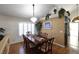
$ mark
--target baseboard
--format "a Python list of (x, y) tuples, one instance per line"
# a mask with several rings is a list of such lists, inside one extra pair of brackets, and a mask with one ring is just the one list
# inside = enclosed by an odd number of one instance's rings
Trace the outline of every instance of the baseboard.
[(20, 43), (24, 41), (17, 41), (19, 42), (14, 42), (10, 43), (10, 45)]
[(57, 45), (63, 48), (64, 48), (66, 47), (62, 45), (55, 42), (53, 44)]
[[(55, 42), (53, 44), (57, 45), (63, 48), (66, 47), (62, 45)], [(24, 41), (19, 41), (17, 42), (10, 43), (10, 45), (20, 43)]]

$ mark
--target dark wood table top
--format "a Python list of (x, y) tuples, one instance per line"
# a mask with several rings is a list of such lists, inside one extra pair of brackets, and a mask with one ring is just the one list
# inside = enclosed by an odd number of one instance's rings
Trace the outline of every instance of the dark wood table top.
[(50, 40), (50, 38), (46, 38), (48, 39), (38, 36), (27, 36), (27, 37), (31, 43), (34, 43), (32, 44), (37, 45), (45, 41)]
[(31, 42), (32, 43), (36, 45), (43, 41), (44, 40), (46, 40), (44, 38), (36, 36), (32, 37), (33, 36), (28, 36), (28, 38)]

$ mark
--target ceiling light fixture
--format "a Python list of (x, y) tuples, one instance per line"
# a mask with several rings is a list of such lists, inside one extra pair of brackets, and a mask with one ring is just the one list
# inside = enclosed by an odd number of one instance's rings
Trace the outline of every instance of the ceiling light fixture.
[(37, 20), (37, 18), (35, 16), (34, 11), (34, 7), (35, 5), (33, 3), (32, 7), (33, 5), (33, 15), (31, 19), (30, 19), (34, 24)]

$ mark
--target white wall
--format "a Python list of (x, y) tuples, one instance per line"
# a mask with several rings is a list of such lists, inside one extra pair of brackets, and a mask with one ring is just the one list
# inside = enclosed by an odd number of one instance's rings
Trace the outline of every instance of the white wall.
[(10, 37), (10, 43), (14, 43), (19, 42), (24, 40), (20, 39), (23, 38), (19, 36), (19, 23), (22, 22), (28, 22), (26, 21), (30, 22), (29, 21), (25, 19), (19, 18), (8, 16), (0, 15), (0, 27), (2, 27), (6, 29), (6, 34), (9, 33)]
[(79, 16), (79, 5), (78, 7), (76, 6), (75, 6), (71, 13), (71, 17), (70, 15), (71, 20), (75, 17)]

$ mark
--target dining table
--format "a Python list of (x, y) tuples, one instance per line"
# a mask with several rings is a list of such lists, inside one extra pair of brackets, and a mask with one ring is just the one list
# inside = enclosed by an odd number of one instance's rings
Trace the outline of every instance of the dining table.
[(54, 37), (43, 37), (36, 35), (31, 36), (33, 35), (29, 36), (26, 37), (29, 39), (30, 43), (32, 43), (34, 45), (39, 47), (40, 44), (47, 43), (51, 40), (54, 40)]
[(46, 40), (45, 38), (38, 36), (27, 36), (27, 37), (32, 44), (37, 45)]

